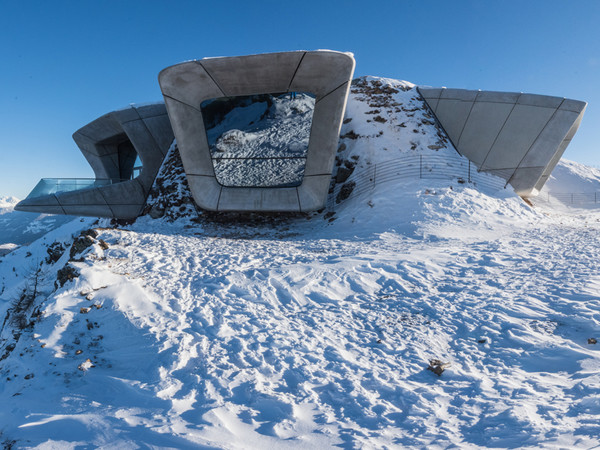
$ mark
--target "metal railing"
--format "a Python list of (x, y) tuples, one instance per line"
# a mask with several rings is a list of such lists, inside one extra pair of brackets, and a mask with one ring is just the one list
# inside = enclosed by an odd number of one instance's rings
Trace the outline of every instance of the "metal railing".
[(558, 201), (566, 205), (596, 205), (600, 207), (600, 192), (593, 192), (589, 193), (547, 193), (543, 196), (539, 196), (538, 199), (547, 201), (548, 203), (552, 203), (554, 201)]
[(504, 179), (477, 170), (476, 166), (467, 159), (457, 154), (455, 155), (410, 155), (376, 164), (372, 164), (365, 168), (355, 170), (346, 182), (336, 184), (332, 192), (329, 196), (327, 206), (329, 210), (333, 210), (339, 195), (345, 184), (355, 182), (351, 194), (346, 198), (358, 197), (373, 190), (375, 186), (400, 179), (443, 179), (454, 180), (459, 184), (469, 184), (476, 188), (480, 189), (497, 191), (506, 187), (507, 183)]

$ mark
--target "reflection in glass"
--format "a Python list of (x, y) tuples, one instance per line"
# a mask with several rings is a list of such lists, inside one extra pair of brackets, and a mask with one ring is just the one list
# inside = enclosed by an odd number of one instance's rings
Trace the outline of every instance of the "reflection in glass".
[(301, 185), (304, 172), (315, 100), (311, 93), (297, 93), (269, 94), (212, 99), (203, 102), (201, 107), (210, 150), (217, 181), (223, 186), (236, 187), (286, 187)]

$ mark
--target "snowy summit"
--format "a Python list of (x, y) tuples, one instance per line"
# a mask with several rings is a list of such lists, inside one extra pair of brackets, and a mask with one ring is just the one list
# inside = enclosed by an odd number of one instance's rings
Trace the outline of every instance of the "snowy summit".
[[(569, 161), (559, 164), (548, 188), (531, 207), (493, 176), (478, 174), (471, 183), (465, 175), (470, 168), (432, 118), (412, 83), (368, 76), (353, 81), (343, 125), (327, 210), (309, 214), (276, 215), (207, 213), (195, 210), (174, 144), (150, 195), (144, 215), (131, 224), (85, 218), (65, 223), (0, 258), (0, 439), (5, 448), (76, 448), (80, 446), (127, 448), (363, 448), (592, 447), (600, 445), (600, 294), (600, 209), (564, 204), (553, 193), (600, 191), (598, 171)], [(255, 113), (267, 130), (266, 105), (254, 104), (261, 111), (237, 110), (243, 121)], [(215, 132), (215, 154), (232, 150), (219, 142)], [(258, 128), (236, 136), (249, 141)]]

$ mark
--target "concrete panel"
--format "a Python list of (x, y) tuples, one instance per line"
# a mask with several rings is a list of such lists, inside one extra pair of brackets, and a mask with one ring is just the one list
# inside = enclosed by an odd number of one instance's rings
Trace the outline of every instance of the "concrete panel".
[(191, 193), (196, 203), (199, 207), (207, 210), (216, 211), (218, 210), (222, 187), (216, 180), (215, 176), (199, 176), (187, 173), (187, 178)]
[(483, 162), (499, 134), (505, 122), (513, 108), (513, 104), (501, 103), (475, 102), (458, 142), (455, 141), (460, 153), (468, 158), (479, 167)]
[(43, 205), (29, 205), (25, 204), (25, 199), (13, 207), (18, 211), (39, 213), (52, 214), (62, 215), (66, 214), (64, 210), (61, 206)]
[(19, 202), (14, 208), (16, 211), (31, 212), (53, 214), (58, 214), (62, 215), (66, 213), (54, 194), (31, 198), (27, 198)]
[(181, 102), (165, 97), (165, 101), (177, 143), (185, 171), (188, 176), (192, 175), (215, 176), (207, 138), (201, 111)]
[(564, 110), (570, 111), (574, 112), (579, 113), (583, 112), (586, 108), (587, 103), (581, 101), (569, 99), (564, 99), (563, 103), (561, 104), (559, 109)]
[(80, 205), (75, 205), (63, 206), (64, 214), (78, 216), (86, 216), (108, 218), (114, 218), (116, 217), (113, 212), (108, 205), (104, 204), (84, 204)]
[(557, 149), (566, 137), (572, 125), (577, 119), (578, 114), (574, 112), (561, 110), (556, 110), (544, 129), (537, 138), (518, 166), (525, 167), (545, 166), (552, 158)]
[(89, 188), (75, 191), (65, 192), (56, 194), (59, 203), (63, 206), (88, 204), (93, 205), (106, 205), (106, 202), (104, 198), (101, 194), (98, 188)]
[[(140, 118), (145, 119), (158, 116), (165, 115), (167, 114), (166, 109), (164, 103), (156, 103), (140, 106), (134, 106), (139, 117)], [(126, 121), (121, 119), (123, 123)]]
[(144, 203), (140, 204), (124, 205), (111, 205), (110, 207), (113, 213), (115, 218), (124, 219), (134, 219), (140, 215), (144, 207)]
[(123, 132), (119, 122), (113, 117), (112, 113), (108, 113), (91, 122), (79, 129), (76, 133), (79, 133), (89, 138), (96, 143), (120, 134)]
[(214, 58), (204, 59), (199, 62), (215, 81), (226, 96), (238, 96), (265, 93), (287, 92), (304, 52), (285, 52), (222, 58)]
[(437, 109), (439, 103), (439, 99), (437, 98), (433, 98), (431, 99), (426, 99), (425, 101), (428, 105), (431, 110), (435, 113), (435, 112)]
[[(535, 183), (543, 175), (544, 167), (527, 167), (525, 168), (519, 168), (515, 170), (509, 181), (514, 190), (517, 194), (525, 197), (536, 196), (539, 192), (535, 190)], [(531, 183), (533, 179), (534, 183)]]
[(229, 188), (223, 187), (218, 208), (221, 211), (255, 211), (272, 212), (285, 210), (300, 211), (297, 188), (279, 188), (275, 189), (265, 188)]
[(165, 108), (165, 114), (142, 119), (157, 144), (160, 151), (165, 157), (174, 140), (174, 136), (168, 116)]
[(432, 99), (438, 99), (440, 96), (443, 89), (441, 88), (440, 88), (418, 87), (418, 90), (421, 96), (427, 100)]
[[(25, 206), (55, 206), (59, 207), (61, 206), (54, 193), (49, 195), (39, 196), (40, 197), (27, 198), (18, 203), (18, 207)], [(19, 208), (15, 207), (15, 209), (20, 210)]]
[(532, 94), (521, 94), (517, 103), (520, 105), (534, 106), (555, 109), (560, 106), (564, 99), (559, 97), (546, 96), (542, 95)]
[(348, 81), (346, 84), (317, 102), (314, 110), (305, 170), (304, 174), (305, 176), (326, 174), (331, 175), (336, 152), (338, 144), (343, 115), (345, 108), (350, 83)]
[(164, 159), (164, 155), (143, 121), (140, 118), (139, 120), (131, 121), (123, 124), (123, 128), (129, 137), (142, 162), (142, 171), (138, 178), (148, 192), (161, 166)]
[(516, 168), (553, 115), (554, 110), (549, 108), (516, 104), (482, 166), (483, 169), (495, 169)]
[(477, 97), (477, 102), (483, 102), (506, 103), (515, 104), (518, 100), (522, 93), (507, 92), (487, 91), (479, 91), (479, 95)]
[(143, 205), (146, 199), (147, 193), (141, 184), (136, 179), (119, 183), (98, 188), (105, 201), (109, 206), (118, 205), (138, 204)]
[(204, 100), (226, 96), (224, 92), (218, 87), (202, 66), (198, 62), (194, 61), (179, 64), (165, 68), (160, 72), (158, 77), (160, 86), (163, 96), (171, 98), (187, 104), (193, 108), (200, 109), (200, 105)]
[(298, 195), (300, 206), (300, 211), (311, 211), (320, 209), (326, 206), (328, 191), (331, 180), (330, 175), (324, 175), (320, 176), (313, 176), (305, 177), (301, 186), (298, 187)]
[(440, 94), (440, 99), (446, 99), (459, 100), (469, 102), (475, 101), (479, 93), (479, 91), (460, 89), (451, 89), (443, 88)]
[(489, 173), (493, 175), (497, 176), (505, 180), (507, 180), (511, 177), (514, 172), (515, 168), (510, 168), (506, 169), (481, 169), (480, 171), (485, 173)]
[(353, 73), (355, 65), (354, 59), (349, 55), (336, 52), (318, 51), (320, 52), (306, 52), (299, 65), (292, 81), (289, 86), (289, 91), (299, 91), (310, 92), (318, 97), (325, 96), (348, 81), (348, 73)]
[[(291, 91), (303, 91), (315, 94), (315, 106), (305, 169), (305, 177), (315, 174), (331, 176), (340, 129), (354, 66), (354, 59), (347, 54), (329, 51), (292, 52), (225, 58), (204, 59), (199, 62), (210, 76), (210, 82), (198, 74), (198, 69), (190, 62), (164, 69), (158, 77), (192, 194), (198, 206), (205, 209), (228, 211), (300, 211), (297, 188), (245, 188), (221, 187), (216, 180), (200, 107), (202, 100), (218, 97), (261, 94)], [(307, 200), (305, 204), (320, 204), (322, 195), (315, 193), (314, 197), (320, 200)], [(323, 189), (323, 196), (327, 194), (328, 184), (322, 183), (317, 186)], [(311, 190), (307, 188), (307, 199), (312, 195)], [(215, 89), (220, 89), (223, 93), (215, 93)]]
[(435, 113), (449, 137), (456, 146), (465, 125), (473, 104), (473, 102), (440, 98), (438, 105), (435, 111)]
[(583, 108), (569, 130), (566, 136), (556, 150), (550, 161), (546, 166), (541, 178), (536, 182), (535, 189), (538, 191), (540, 191), (552, 172), (555, 167), (558, 163), (563, 154), (567, 147), (570, 143), (581, 123), (585, 109), (585, 104)]

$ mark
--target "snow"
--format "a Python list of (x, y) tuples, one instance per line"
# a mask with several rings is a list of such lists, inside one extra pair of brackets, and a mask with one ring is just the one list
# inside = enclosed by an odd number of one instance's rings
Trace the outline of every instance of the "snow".
[(248, 104), (235, 108), (215, 123), (206, 124), (207, 135), (217, 179), (221, 184), (228, 186), (272, 186), (297, 185), (301, 182), (304, 171), (315, 101), (314, 97), (304, 93), (297, 93), (295, 98), (290, 98), (290, 93), (278, 97), (269, 95), (238, 97), (240, 104), (244, 98)]
[[(0, 440), (21, 447), (160, 447), (275, 448), (530, 447), (592, 447), (600, 445), (600, 347), (587, 341), (600, 335), (599, 209), (557, 208), (551, 201), (531, 207), (508, 190), (481, 191), (456, 179), (397, 179), (336, 204), (333, 212), (274, 217), (203, 214), (193, 217), (181, 172), (170, 178), (162, 171), (163, 182), (179, 183), (171, 203), (158, 190), (150, 197), (150, 212), (158, 205), (164, 214), (159, 220), (147, 215), (128, 226), (112, 226), (108, 220), (76, 219), (0, 259), (0, 317), (8, 317), (0, 333)], [(348, 103), (338, 167), (355, 160), (355, 169), (344, 184), (358, 179), (359, 170), (404, 155), (433, 153), (454, 162), (454, 149), (430, 120), (410, 83), (372, 77), (356, 81)], [(596, 170), (561, 162), (551, 188), (568, 192), (572, 178), (595, 184)], [(68, 247), (82, 230), (97, 229), (92, 245), (71, 259)], [(68, 263), (79, 275), (60, 286), (56, 273)], [(56, 262), (47, 261), (49, 245), (61, 243), (66, 251)], [(426, 369), (433, 358), (450, 364), (440, 376)], [(173, 170), (177, 157), (173, 146), (167, 164)], [(32, 296), (31, 308), (21, 311)]]

